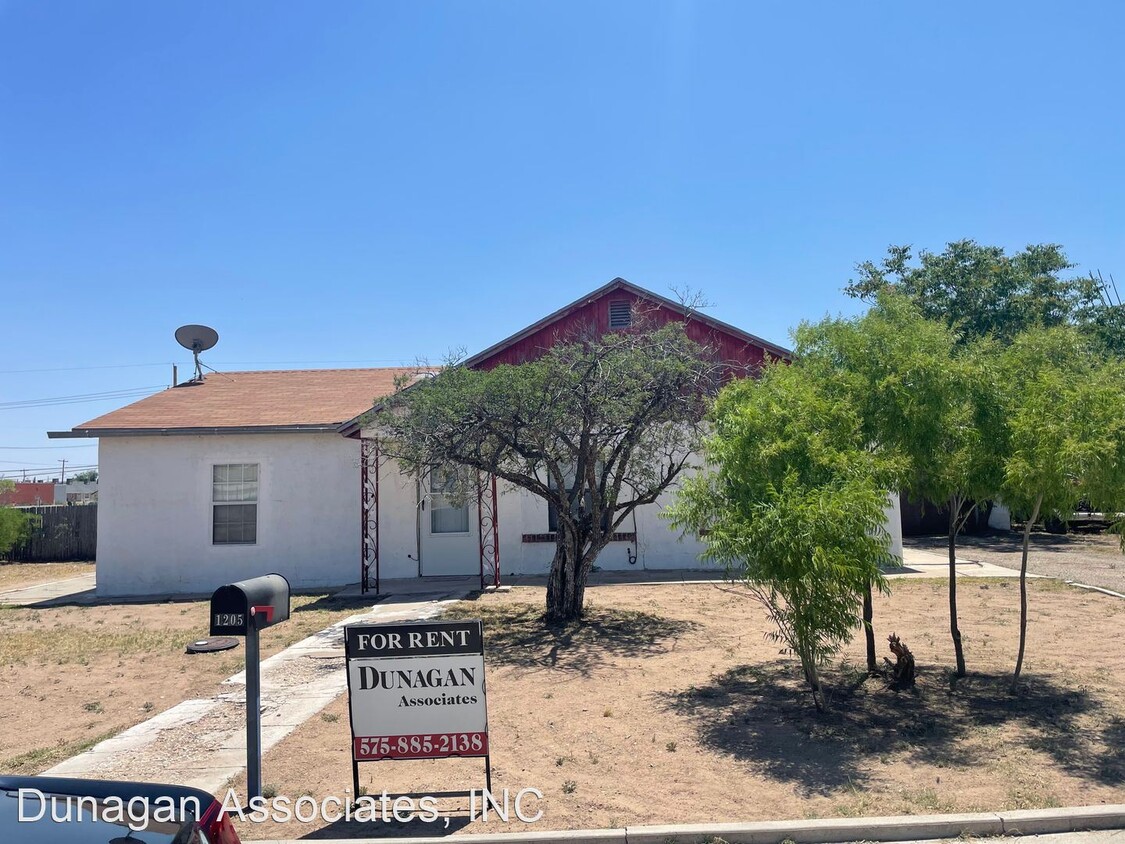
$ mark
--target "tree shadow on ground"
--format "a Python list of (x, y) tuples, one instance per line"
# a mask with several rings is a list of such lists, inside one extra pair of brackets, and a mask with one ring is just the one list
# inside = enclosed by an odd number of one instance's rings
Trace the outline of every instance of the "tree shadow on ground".
[(945, 767), (968, 767), (995, 760), (1000, 744), (1016, 744), (1048, 754), (1060, 768), (1073, 775), (1108, 785), (1124, 782), (1121, 750), (1125, 721), (1114, 717), (1103, 723), (1101, 733), (1088, 733), (1089, 726), (1104, 710), (1103, 704), (1087, 691), (1059, 686), (1046, 677), (1028, 677), (1020, 695), (1009, 695), (1010, 675), (974, 674), (956, 681), (950, 676), (921, 676), (914, 690), (894, 691), (885, 680), (847, 666), (823, 675), (830, 711), (818, 714), (795, 666), (774, 664), (737, 666), (705, 685), (659, 695), (665, 707), (694, 721), (704, 746), (747, 762), (770, 778), (791, 783), (804, 795), (827, 795), (844, 786), (863, 787), (870, 778), (871, 763), (890, 757)]
[(698, 626), (693, 622), (670, 619), (647, 612), (588, 606), (581, 620), (563, 623), (550, 623), (545, 620), (543, 608), (537, 605), (485, 606), (465, 602), (450, 609), (443, 618), (479, 618), (484, 622), (487, 658), (493, 664), (514, 666), (527, 669), (557, 669), (586, 674), (610, 658), (626, 656), (635, 657), (663, 653), (675, 647), (676, 639)]
[[(966, 551), (977, 548), (988, 551), (1006, 553), (1021, 553), (1023, 540), (1021, 531), (989, 531), (985, 533), (971, 535), (963, 534), (958, 537), (958, 556), (963, 558)], [(1084, 550), (1087, 546), (1081, 540), (1093, 534), (1085, 533), (1058, 534), (1041, 531), (1032, 531), (1029, 548), (1031, 554), (1039, 553), (1072, 552)], [(914, 536), (904, 538), (904, 545), (909, 548), (919, 548), (945, 553), (947, 539), (944, 534)]]
[(291, 614), (314, 611), (336, 611), (353, 609), (358, 612), (369, 609), (375, 604), (386, 600), (390, 596), (384, 595), (349, 595), (330, 594), (318, 596), (315, 600), (299, 604), (292, 604)]

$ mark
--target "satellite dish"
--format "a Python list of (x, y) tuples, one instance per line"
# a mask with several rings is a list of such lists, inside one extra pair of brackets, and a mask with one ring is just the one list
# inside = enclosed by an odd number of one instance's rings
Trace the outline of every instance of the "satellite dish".
[(175, 332), (175, 338), (179, 344), (193, 353), (195, 364), (195, 380), (202, 380), (202, 366), (199, 359), (199, 354), (214, 347), (218, 341), (218, 333), (210, 327), (199, 325), (190, 324), (179, 327)]

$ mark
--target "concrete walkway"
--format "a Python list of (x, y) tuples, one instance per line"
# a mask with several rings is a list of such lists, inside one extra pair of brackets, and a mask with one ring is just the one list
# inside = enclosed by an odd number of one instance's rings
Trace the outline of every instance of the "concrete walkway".
[[(948, 577), (948, 556), (915, 548), (903, 548), (903, 566), (888, 573), (891, 577), (937, 578)], [(956, 573), (958, 577), (1019, 577), (1019, 570), (986, 563), (957, 558)], [(1028, 577), (1039, 577), (1030, 573)]]
[(95, 599), (96, 573), (91, 573), (0, 592), (0, 605), (23, 606), (33, 607), (38, 606), (47, 606), (60, 603), (92, 603)]
[[(177, 783), (215, 793), (245, 769), (246, 745), (245, 672), (240, 672), (224, 681), (225, 690), (210, 698), (187, 700), (42, 773), (44, 775)], [(456, 588), (435, 588), (435, 584), (414, 581), (415, 590), (427, 587), (431, 591), (390, 596), (371, 609), (338, 622), (262, 662), (262, 748), (263, 754), (346, 691), (343, 642), (345, 624), (412, 620), (439, 616), (445, 603), (461, 599), (480, 584), (476, 579), (467, 587), (459, 580)]]

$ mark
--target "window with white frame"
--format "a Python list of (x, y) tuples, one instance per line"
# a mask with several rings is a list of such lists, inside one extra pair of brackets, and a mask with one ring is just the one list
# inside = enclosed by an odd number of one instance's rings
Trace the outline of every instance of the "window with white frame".
[(219, 464), (213, 466), (212, 485), (213, 545), (238, 544), (255, 544), (257, 537), (257, 507), (259, 484), (259, 464)]
[(466, 473), (449, 467), (440, 467), (431, 471), (429, 478), (429, 485), (431, 505), (430, 518), (432, 534), (456, 534), (469, 532), (469, 507), (467, 503), (461, 506), (454, 506), (452, 498), (464, 497), (467, 481)]
[[(554, 503), (548, 501), (548, 532), (555, 532), (559, 531), (558, 520), (558, 512)], [(575, 503), (574, 508), (576, 513), (580, 507), (588, 512), (593, 509), (593, 498), (591, 493), (587, 488), (582, 494), (580, 501)], [(568, 489), (572, 489), (575, 482), (575, 471), (573, 467), (567, 470), (564, 480)], [(553, 476), (548, 475), (548, 489), (558, 490)], [(609, 512), (603, 512), (603, 528), (608, 530), (609, 520)], [(602, 471), (602, 465), (599, 461), (598, 471)]]

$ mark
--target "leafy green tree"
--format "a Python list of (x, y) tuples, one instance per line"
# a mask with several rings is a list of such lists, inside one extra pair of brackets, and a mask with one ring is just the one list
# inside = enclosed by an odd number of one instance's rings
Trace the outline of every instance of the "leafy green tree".
[(685, 479), (679, 497), (666, 514), (673, 524), (701, 537), (708, 557), (724, 564), (730, 578), (743, 580), (777, 627), (773, 636), (797, 656), (817, 709), (826, 705), (818, 667), (852, 637), (858, 622), (861, 597), (869, 584), (886, 589), (880, 566), (891, 562), (884, 525), (887, 481), (893, 474), (878, 453), (865, 447), (861, 420), (848, 402), (826, 395), (798, 362), (789, 367), (780, 363), (767, 368), (759, 381), (744, 380), (725, 387), (710, 414), (713, 431), (704, 444), (708, 468)]
[(73, 475), (70, 480), (73, 482), (84, 483), (93, 483), (98, 481), (98, 470), (86, 470)]
[[(37, 519), (21, 510), (8, 506), (0, 506), (0, 557), (6, 557), (13, 547), (27, 538)], [(14, 488), (14, 483), (9, 480), (0, 479), (0, 493), (8, 491)]]
[(579, 338), (556, 345), (534, 361), (482, 371), (454, 365), (395, 394), (370, 420), (383, 437), (383, 453), (417, 475), (452, 465), (488, 473), (545, 500), (557, 516), (556, 546), (548, 580), (546, 617), (550, 622), (580, 618), (588, 576), (598, 555), (637, 507), (653, 503), (687, 468), (700, 441), (706, 406), (718, 389), (723, 372), (708, 350), (688, 338), (683, 323), (675, 322), (656, 329), (642, 324), (630, 330)]
[(988, 340), (959, 346), (957, 334), (941, 322), (926, 318), (910, 300), (891, 291), (882, 291), (870, 312), (854, 319), (828, 319), (816, 324), (804, 324), (798, 329), (795, 356), (834, 395), (853, 404), (860, 419), (863, 441), (868, 447), (897, 458), (899, 489), (927, 500), (946, 503), (949, 511), (948, 541), (950, 633), (953, 642), (957, 676), (964, 676), (966, 669), (957, 608), (956, 550), (958, 536), (977, 503), (996, 496), (1002, 481), (1006, 430), (998, 394), (994, 347)]
[(1016, 693), (1026, 650), (1027, 616), (1027, 573), (1030, 536), (1033, 526), (1046, 513), (1065, 521), (1071, 517), (1080, 501), (1088, 501), (1094, 508), (1113, 513), (1125, 512), (1125, 371), (1118, 361), (1105, 362), (1090, 350), (1087, 340), (1071, 327), (1025, 331), (1006, 351), (1002, 360), (1005, 406), (1011, 432), (1010, 451), (1005, 464), (1004, 501), (1018, 514), (1025, 518), (1020, 573), (1020, 642), (1011, 688)]
[(989, 336), (1006, 343), (1028, 328), (1077, 324), (1098, 338), (1104, 347), (1125, 352), (1125, 312), (1104, 297), (1101, 283), (1093, 276), (1064, 276), (1073, 267), (1059, 244), (1033, 244), (1009, 256), (1002, 247), (981, 245), (969, 239), (949, 243), (941, 253), (920, 250), (915, 261), (910, 246), (891, 246), (881, 262), (866, 261), (856, 266), (858, 276), (845, 290), (850, 295), (873, 303), (881, 291), (891, 289), (906, 295), (927, 318), (943, 321), (958, 332), (964, 344)]

